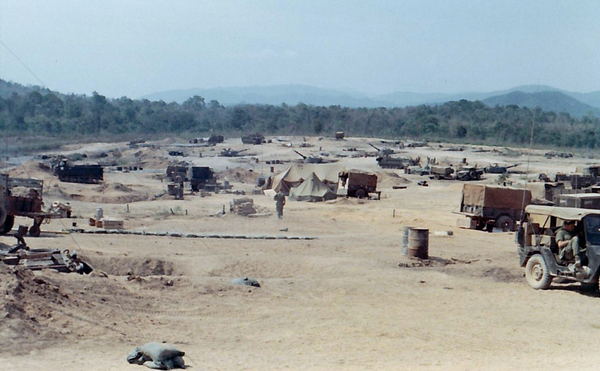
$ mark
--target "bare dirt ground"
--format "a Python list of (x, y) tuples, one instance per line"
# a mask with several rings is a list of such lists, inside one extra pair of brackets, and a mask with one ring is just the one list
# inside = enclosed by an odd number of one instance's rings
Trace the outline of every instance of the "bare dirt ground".
[[(197, 370), (548, 370), (595, 369), (600, 362), (595, 339), (600, 333), (598, 294), (574, 285), (553, 285), (549, 291), (534, 291), (525, 282), (523, 269), (519, 267), (513, 233), (488, 233), (455, 227), (463, 182), (429, 180), (429, 188), (416, 185), (425, 178), (395, 170), (381, 171), (373, 157), (352, 158), (350, 148), (374, 152), (362, 138), (339, 141), (306, 138), (313, 147), (299, 148), (300, 138), (285, 138), (260, 146), (244, 146), (235, 138), (214, 148), (179, 146), (172, 140), (131, 150), (123, 143), (89, 145), (82, 148), (74, 145), (69, 150), (90, 155), (118, 150), (117, 162), (142, 166), (145, 170), (126, 172), (106, 171), (104, 185), (62, 184), (35, 160), (15, 167), (10, 176), (44, 179), (46, 206), (57, 200), (71, 203), (76, 218), (55, 220), (42, 227), (42, 237), (26, 239), (31, 248), (70, 248), (86, 258), (97, 270), (90, 276), (43, 271), (33, 272), (0, 265), (2, 320), (0, 324), (0, 365), (17, 370), (139, 370), (141, 366), (126, 364), (125, 355), (136, 346), (155, 341), (168, 341), (186, 352), (185, 362)], [(212, 167), (265, 211), (274, 212), (274, 201), (265, 195), (251, 195), (257, 174), (282, 171), (289, 163), (270, 165), (264, 161), (298, 159), (283, 139), (305, 154), (327, 153), (342, 167), (378, 172), (382, 200), (341, 199), (319, 203), (288, 202), (282, 221), (272, 214), (252, 219), (228, 213), (233, 194), (188, 195), (180, 202), (163, 194), (167, 185), (159, 179), (169, 161), (170, 145), (186, 152), (185, 160)], [(464, 151), (448, 151), (448, 145), (403, 150), (403, 156), (435, 157), (442, 162), (457, 163), (464, 158), (477, 165), (522, 163), (517, 169), (525, 171), (528, 156), (517, 149), (480, 152), (482, 147), (465, 146)], [(86, 223), (100, 206), (108, 217), (124, 219), (126, 230), (182, 233), (185, 237), (108, 234), (47, 234), (76, 226), (91, 229)], [(401, 255), (402, 231), (405, 226), (429, 228), (431, 265), (426, 267)], [(548, 160), (536, 151), (531, 158), (532, 173), (574, 172), (576, 166), (594, 161), (580, 157)], [(215, 156), (224, 148), (247, 149), (253, 157), (228, 159)], [(271, 236), (275, 239), (225, 238), (185, 238), (187, 233), (238, 236)], [(261, 288), (231, 285), (231, 279), (248, 276), (259, 280)], [(498, 175), (488, 175), (481, 183), (494, 183)], [(277, 236), (315, 237), (311, 239), (282, 239)], [(11, 245), (15, 239), (6, 235), (0, 241)], [(32, 224), (30, 219), (18, 218), (16, 224)], [(451, 237), (435, 231), (453, 231)], [(406, 189), (393, 189), (393, 185), (406, 185)], [(511, 175), (516, 182), (524, 176)]]

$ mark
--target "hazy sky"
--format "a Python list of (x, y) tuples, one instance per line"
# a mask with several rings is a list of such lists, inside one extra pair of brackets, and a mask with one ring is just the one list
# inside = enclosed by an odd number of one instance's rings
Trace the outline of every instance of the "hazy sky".
[(397, 91), (440, 92), (491, 91), (527, 84), (543, 84), (570, 91), (588, 92), (600, 89), (600, 0), (392, 0), (387, 1), (327, 0), (278, 1), (272, 0), (94, 0), (0, 0), (0, 78), (24, 84), (42, 85), (59, 92), (92, 94), (93, 90), (109, 97), (128, 96), (132, 98), (162, 90), (261, 85), (298, 84), (375, 94)]

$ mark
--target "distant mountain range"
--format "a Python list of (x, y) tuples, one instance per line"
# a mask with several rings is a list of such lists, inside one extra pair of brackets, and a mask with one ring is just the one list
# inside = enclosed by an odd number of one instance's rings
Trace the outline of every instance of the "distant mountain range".
[(573, 97), (558, 91), (547, 91), (531, 93), (526, 93), (519, 91), (514, 91), (504, 95), (494, 96), (481, 101), (487, 105), (492, 106), (500, 105), (499, 106), (513, 105), (529, 107), (540, 107), (543, 111), (566, 112), (575, 117), (581, 117), (590, 113), (597, 117), (600, 117), (600, 108), (591, 106), (580, 101)]
[[(478, 100), (489, 106), (516, 105), (520, 107), (541, 107), (544, 111), (565, 112), (578, 118), (590, 113), (600, 118), (600, 90), (588, 93), (570, 92), (548, 86), (527, 85), (500, 91), (458, 93), (454, 94), (434, 93), (427, 94), (407, 92), (396, 92), (389, 94), (371, 96), (354, 92), (345, 92), (302, 85), (277, 85), (275, 86), (264, 86), (176, 90), (153, 93), (139, 98), (154, 101), (176, 102), (181, 103), (196, 95), (203, 97), (207, 103), (214, 99), (224, 106), (230, 106), (242, 104), (295, 105), (299, 103), (327, 107), (333, 105), (353, 108), (360, 107), (370, 108), (377, 107), (400, 107), (424, 105), (438, 105), (450, 101), (466, 100), (473, 101)], [(0, 80), (0, 97), (7, 97), (14, 93), (24, 95), (34, 90), (44, 94), (51, 91), (37, 86), (25, 86), (17, 83)], [(60, 92), (54, 93), (62, 97)]]
[(370, 96), (365, 94), (312, 87), (303, 85), (276, 85), (270, 86), (236, 87), (227, 88), (172, 90), (146, 95), (140, 98), (154, 101), (159, 100), (182, 103), (189, 98), (196, 95), (203, 97), (207, 103), (212, 100), (217, 100), (220, 104), (228, 106), (242, 104), (295, 105), (301, 102), (308, 105), (325, 106), (338, 105), (352, 108), (361, 107), (371, 108), (376, 107), (399, 107), (442, 104), (449, 101), (457, 101), (463, 99), (471, 101), (479, 100), (490, 106), (499, 105), (512, 105), (532, 107), (538, 106), (545, 110), (568, 113), (577, 118), (590, 113), (600, 118), (600, 91), (585, 93), (563, 91), (549, 86), (525, 85), (502, 91), (456, 93), (457, 94), (396, 92), (390, 94)]

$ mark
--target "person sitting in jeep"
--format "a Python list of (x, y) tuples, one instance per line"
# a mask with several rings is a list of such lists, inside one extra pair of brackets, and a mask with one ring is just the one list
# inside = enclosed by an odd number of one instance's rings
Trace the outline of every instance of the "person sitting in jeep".
[(565, 262), (570, 262), (574, 261), (576, 267), (581, 267), (581, 256), (585, 251), (583, 238), (581, 238), (576, 230), (576, 225), (574, 220), (566, 220), (561, 228), (557, 232), (555, 237), (559, 250), (559, 260)]

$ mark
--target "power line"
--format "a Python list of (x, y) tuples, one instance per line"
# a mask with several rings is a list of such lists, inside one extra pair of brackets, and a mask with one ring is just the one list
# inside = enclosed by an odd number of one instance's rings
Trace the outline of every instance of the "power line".
[(12, 55), (16, 58), (18, 62), (40, 82), (42, 87), (46, 87), (46, 84), (28, 67), (11, 49), (1, 40), (0, 39), (0, 44)]

